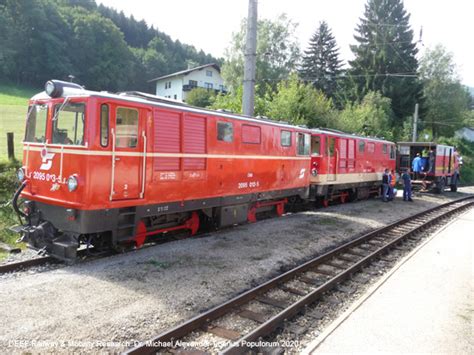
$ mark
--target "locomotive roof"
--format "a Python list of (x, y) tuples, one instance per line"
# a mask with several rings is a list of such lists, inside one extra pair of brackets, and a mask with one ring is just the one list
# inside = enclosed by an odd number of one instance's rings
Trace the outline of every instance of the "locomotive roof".
[(362, 136), (345, 132), (334, 130), (322, 128), (321, 128), (310, 130), (314, 133), (318, 133), (334, 135), (335, 136), (355, 139), (353, 138), (361, 139), (378, 142), (389, 143), (393, 144), (395, 143), (381, 138), (371, 137)]
[[(75, 93), (67, 96), (73, 98), (79, 98), (96, 97), (107, 98), (156, 106), (161, 107), (180, 109), (190, 112), (210, 114), (222, 117), (237, 119), (262, 124), (266, 124), (288, 128), (302, 130), (310, 133), (311, 129), (305, 127), (294, 125), (287, 123), (264, 118), (258, 118), (230, 112), (207, 109), (188, 105), (184, 103), (170, 99), (158, 97), (154, 95), (138, 92), (124, 92), (119, 94), (107, 92), (100, 92), (85, 90), (77, 90), (77, 94)], [(37, 94), (31, 98), (32, 101), (41, 100), (48, 100), (52, 98), (43, 91)]]
[[(203, 113), (208, 114), (258, 123), (262, 123), (281, 127), (304, 130), (313, 133), (329, 134), (342, 137), (353, 138), (389, 143), (394, 143), (383, 139), (360, 136), (340, 131), (322, 128), (312, 129), (302, 126), (293, 125), (281, 121), (277, 121), (265, 118), (260, 118), (230, 112), (214, 110), (192, 106), (182, 102), (171, 99), (159, 97), (154, 95), (140, 92), (132, 92), (112, 93), (103, 91), (101, 92), (85, 90), (77, 90), (77, 92), (67, 97), (97, 97), (108, 98), (151, 105), (160, 107), (175, 108), (179, 108), (191, 112)], [(52, 98), (43, 91), (32, 97), (31, 100), (45, 100)]]

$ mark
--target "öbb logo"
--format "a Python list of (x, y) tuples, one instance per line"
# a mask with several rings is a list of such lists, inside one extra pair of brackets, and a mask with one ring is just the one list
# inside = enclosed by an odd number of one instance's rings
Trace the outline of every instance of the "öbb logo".
[(53, 159), (55, 155), (54, 153), (48, 153), (47, 149), (45, 148), (44, 147), (41, 151), (42, 165), (40, 166), (40, 170), (50, 170), (50, 169), (52, 166)]

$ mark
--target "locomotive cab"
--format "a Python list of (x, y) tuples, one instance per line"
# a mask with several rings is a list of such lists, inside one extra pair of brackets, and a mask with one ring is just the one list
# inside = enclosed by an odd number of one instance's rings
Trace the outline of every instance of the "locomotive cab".
[[(105, 98), (96, 97), (76, 84), (53, 81), (49, 91), (47, 82), (46, 91), (31, 98), (27, 115), (24, 142), (23, 166), (18, 173), (22, 185), (15, 196), (15, 209), (26, 221), (25, 225), (13, 228), (31, 248), (47, 253), (64, 260), (73, 260), (81, 244), (97, 248), (110, 243), (111, 236), (103, 234), (113, 229), (112, 225), (118, 218), (116, 211), (107, 210), (104, 206), (111, 201), (118, 201), (118, 207), (141, 196), (143, 192), (142, 166), (143, 158), (139, 156), (144, 147), (143, 140), (139, 133), (145, 111), (125, 105), (113, 105)], [(19, 194), (26, 200), (23, 208), (17, 207)], [(111, 175), (110, 166), (115, 167)]]

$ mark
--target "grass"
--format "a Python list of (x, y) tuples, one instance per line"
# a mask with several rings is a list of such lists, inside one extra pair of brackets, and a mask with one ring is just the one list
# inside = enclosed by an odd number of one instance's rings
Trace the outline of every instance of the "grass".
[(14, 132), (15, 148), (15, 155), (18, 160), (22, 160), (22, 142), (24, 134), (25, 124), (25, 120), (28, 104), (28, 99), (40, 91), (42, 89), (23, 88), (10, 85), (4, 85), (0, 84), (0, 161), (7, 159), (7, 147), (6, 132)]

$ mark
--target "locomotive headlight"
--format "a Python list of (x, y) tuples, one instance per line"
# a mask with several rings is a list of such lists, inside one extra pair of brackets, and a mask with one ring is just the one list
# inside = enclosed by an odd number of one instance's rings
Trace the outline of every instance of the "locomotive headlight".
[(78, 180), (76, 176), (75, 175), (71, 175), (68, 179), (67, 182), (68, 190), (71, 192), (75, 191), (77, 189), (78, 185)]
[(314, 168), (311, 170), (311, 174), (316, 177), (318, 173), (316, 168)]
[(55, 85), (53, 81), (47, 81), (45, 85), (45, 91), (50, 97), (54, 97), (54, 96), (56, 89)]
[(17, 172), (17, 177), (20, 182), (23, 182), (25, 178), (25, 172), (23, 168), (19, 168)]

